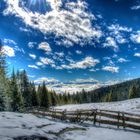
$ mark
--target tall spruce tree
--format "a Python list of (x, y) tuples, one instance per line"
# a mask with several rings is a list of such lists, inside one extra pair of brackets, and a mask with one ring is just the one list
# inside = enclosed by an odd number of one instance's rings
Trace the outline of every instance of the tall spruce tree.
[(51, 104), (52, 106), (56, 106), (58, 101), (57, 99), (57, 95), (56, 95), (55, 91), (51, 91), (50, 93), (51, 99)]
[(132, 86), (131, 88), (130, 86), (129, 93), (129, 97), (128, 98), (130, 99), (139, 97), (138, 96), (138, 94), (136, 86)]
[(2, 42), (0, 39), (0, 111), (6, 110), (9, 109), (9, 99), (8, 95), (9, 89), (7, 82), (8, 84), (8, 79), (6, 77), (6, 66), (5, 55), (4, 55)]
[(43, 83), (39, 97), (40, 97), (40, 106), (42, 107), (49, 108), (51, 104), (50, 96), (47, 88), (46, 89), (46, 85), (44, 81)]
[(13, 71), (11, 79), (10, 84), (11, 100), (11, 110), (15, 112), (20, 111), (24, 110), (23, 109), (23, 102), (21, 94), (19, 91), (18, 87), (17, 82), (16, 76), (14, 70)]
[(32, 106), (39, 106), (38, 96), (37, 95), (36, 88), (34, 83), (32, 83), (30, 84), (31, 88), (31, 98), (32, 104), (31, 102)]
[(24, 106), (27, 107), (31, 107), (31, 90), (29, 80), (25, 70), (21, 72), (20, 77), (20, 86), (21, 84), (20, 88), (22, 89), (20, 89), (23, 97)]

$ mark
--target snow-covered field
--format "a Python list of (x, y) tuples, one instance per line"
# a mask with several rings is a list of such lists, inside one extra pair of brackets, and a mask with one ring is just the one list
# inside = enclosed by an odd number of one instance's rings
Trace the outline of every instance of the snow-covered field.
[[(110, 126), (97, 126), (93, 126), (92, 124), (86, 125), (80, 125), (66, 122), (62, 122), (58, 120), (54, 120), (49, 118), (44, 118), (40, 116), (35, 116), (31, 114), (25, 114), (9, 112), (0, 112), (0, 140), (26, 140), (24, 139), (14, 139), (21, 136), (31, 137), (34, 136), (41, 136), (47, 139), (30, 139), (31, 140), (86, 140), (139, 140), (140, 138), (140, 131), (138, 131), (118, 129), (116, 127)], [(140, 99), (132, 99), (134, 100), (122, 101), (124, 102), (106, 103), (89, 104), (77, 105), (70, 105), (58, 107), (56, 108), (63, 109), (68, 109), (68, 110), (96, 108), (105, 109), (120, 110), (132, 112), (140, 113)]]
[(107, 103), (94, 103), (82, 104), (72, 105), (68, 105), (60, 106), (56, 107), (56, 109), (60, 109), (65, 110), (63, 109), (70, 110), (86, 109), (103, 109), (108, 110), (121, 111), (130, 112), (138, 114), (140, 114), (140, 98), (136, 98), (138, 99), (134, 99), (122, 101)]

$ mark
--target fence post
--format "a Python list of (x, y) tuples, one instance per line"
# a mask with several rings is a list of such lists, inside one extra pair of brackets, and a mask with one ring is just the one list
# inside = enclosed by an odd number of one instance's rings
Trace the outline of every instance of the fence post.
[(62, 116), (61, 120), (65, 120), (66, 118), (66, 109), (62, 112)]
[(123, 112), (122, 115), (123, 127), (125, 130), (125, 116)]
[(96, 125), (96, 118), (97, 114), (97, 110), (98, 109), (94, 110), (94, 125)]
[(76, 116), (77, 121), (76, 119), (77, 123), (79, 120), (79, 110), (77, 109), (76, 113), (77, 111), (77, 118)]
[[(99, 121), (101, 120), (101, 111), (100, 109), (99, 117)], [(100, 122), (99, 122), (99, 126), (100, 126)]]
[(56, 114), (55, 116), (56, 112), (54, 108), (52, 110), (52, 116), (55, 121)]
[(118, 112), (118, 123), (117, 127), (119, 128), (119, 124), (120, 116), (120, 112)]

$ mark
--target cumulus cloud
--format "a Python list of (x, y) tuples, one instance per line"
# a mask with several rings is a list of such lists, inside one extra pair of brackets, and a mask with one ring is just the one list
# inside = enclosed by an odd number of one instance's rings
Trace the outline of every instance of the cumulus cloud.
[(40, 42), (38, 49), (42, 49), (43, 50), (47, 53), (50, 53), (52, 50), (50, 46), (47, 42), (42, 42), (41, 44)]
[(29, 42), (28, 45), (29, 48), (34, 48), (34, 45), (37, 43), (35, 42)]
[(76, 54), (78, 54), (78, 55), (82, 54), (82, 51), (78, 50), (76, 50)]
[(15, 52), (13, 48), (9, 46), (3, 46), (2, 50), (3, 48), (2, 52), (6, 55), (10, 57), (14, 57), (15, 56)]
[(35, 78), (37, 76), (33, 75), (28, 75), (29, 78)]
[(100, 38), (102, 34), (100, 30), (92, 26), (92, 22), (95, 18), (94, 15), (87, 11), (88, 7), (87, 3), (81, 0), (78, 0), (74, 2), (70, 2), (68, 1), (62, 4), (62, 0), (46, 0), (47, 4), (49, 1), (52, 10), (43, 14), (37, 12), (33, 12), (25, 7), (24, 5), (20, 6), (19, 5), (19, 1), (21, 0), (4, 0), (7, 4), (7, 8), (4, 10), (3, 14), (6, 15), (10, 15), (12, 14), (22, 19), (24, 23), (32, 27), (33, 28), (40, 30), (42, 33), (46, 34), (51, 33), (55, 34), (56, 37), (63, 37), (65, 41), (72, 43), (70, 44), (76, 43), (80, 44), (81, 43), (85, 43), (90, 42), (94, 37), (94, 39), (98, 39)]
[(6, 39), (3, 40), (4, 44), (11, 44), (9, 45), (13, 44), (11, 45), (17, 45), (17, 43), (13, 40), (4, 38)]
[(114, 32), (114, 34), (119, 34), (121, 32), (131, 32), (132, 30), (132, 28), (124, 27), (126, 26), (121, 26), (118, 24), (113, 24), (107, 28), (109, 29), (109, 30)]
[(93, 83), (93, 84), (98, 83), (98, 80), (92, 78), (89, 78), (85, 79), (75, 79), (74, 81), (70, 81), (70, 83), (76, 84), (80, 84)]
[(68, 65), (62, 65), (60, 66), (64, 69), (84, 69), (93, 67), (99, 63), (101, 62), (97, 59), (94, 59), (94, 58), (87, 56), (89, 57), (84, 58), (82, 61), (74, 62), (73, 62)]
[(20, 27), (19, 30), (23, 32), (30, 32), (30, 30), (22, 27)]
[(119, 58), (118, 61), (118, 62), (122, 63), (130, 61), (125, 59), (126, 58)]
[(36, 62), (36, 65), (41, 66), (45, 65), (41, 62)]
[(109, 66), (104, 66), (102, 69), (102, 70), (107, 71), (114, 73), (118, 73), (119, 71), (119, 67)]
[[(127, 35), (126, 37), (126, 32), (127, 34), (132, 32), (132, 28), (129, 28), (125, 26), (122, 26), (118, 24), (113, 24), (109, 26), (108, 25), (109, 35), (114, 38), (114, 42), (115, 41), (119, 44), (123, 44), (128, 42), (129, 41)], [(115, 42), (113, 46), (116, 46)], [(110, 38), (109, 40), (111, 40)]]
[(35, 65), (28, 65), (29, 68), (38, 69), (39, 69), (39, 67)]
[(139, 10), (140, 9), (140, 5), (134, 5), (136, 6), (132, 6), (131, 9), (132, 10)]
[(62, 52), (55, 52), (56, 55), (61, 58), (64, 57), (64, 53)]
[(116, 51), (117, 49), (118, 51), (118, 46), (114, 38), (110, 37), (108, 37), (107, 36), (106, 41), (103, 45), (105, 47), (112, 47), (112, 49)]
[[(55, 67), (55, 63), (54, 60), (50, 59), (46, 57), (40, 57), (41, 64), (42, 63), (45, 65), (49, 65), (53, 67)], [(39, 63), (38, 62), (38, 64), (39, 64)]]
[(140, 31), (136, 31), (138, 32), (131, 34), (131, 37), (130, 38), (134, 43), (138, 43), (139, 45), (140, 41)]
[(136, 57), (140, 57), (140, 53), (135, 53), (134, 56)]
[(29, 54), (29, 55), (32, 59), (36, 59), (37, 56), (34, 54)]

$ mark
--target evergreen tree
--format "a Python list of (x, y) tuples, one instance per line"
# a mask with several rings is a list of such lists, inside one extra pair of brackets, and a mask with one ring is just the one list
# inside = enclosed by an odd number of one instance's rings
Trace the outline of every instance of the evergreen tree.
[(87, 103), (87, 93), (83, 88), (82, 93), (82, 101), (83, 103)]
[(67, 104), (69, 99), (68, 98), (66, 91), (63, 95), (63, 98), (64, 104)]
[(39, 83), (37, 90), (37, 94), (39, 106), (41, 106), (41, 101), (40, 99), (41, 95), (40, 97), (42, 90), (42, 88), (40, 84)]
[(13, 71), (10, 84), (11, 99), (11, 105), (12, 111), (15, 111), (13, 112), (18, 111), (22, 111), (23, 109), (23, 101), (20, 93), (18, 88), (16, 76), (14, 70)]
[(24, 106), (27, 107), (31, 107), (31, 102), (32, 104), (31, 97), (31, 89), (27, 74), (26, 75), (26, 71), (25, 70), (21, 72), (20, 77), (20, 87), (21, 89), (20, 90), (22, 94), (23, 98)]
[(132, 86), (131, 88), (130, 86), (129, 93), (129, 97), (128, 98), (130, 99), (139, 97), (138, 96), (138, 94), (136, 86)]
[(57, 100), (57, 96), (55, 92), (53, 91), (50, 92), (51, 98), (51, 104), (52, 106), (56, 106), (58, 101)]
[(51, 104), (50, 96), (47, 88), (46, 89), (46, 85), (44, 81), (41, 89), (41, 92), (39, 96), (40, 98), (40, 106), (43, 107), (49, 108)]
[(6, 77), (6, 66), (5, 57), (4, 53), (2, 49), (3, 45), (2, 47), (2, 42), (0, 39), (0, 111), (6, 110), (9, 109), (9, 101), (8, 92), (9, 94), (8, 79)]
[(31, 85), (31, 98), (32, 104), (31, 102), (32, 106), (38, 106), (39, 104), (38, 98), (35, 85), (34, 83), (31, 83), (30, 87)]

